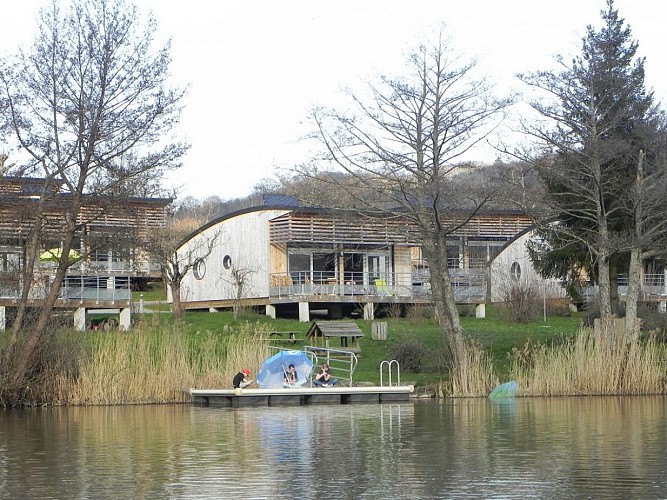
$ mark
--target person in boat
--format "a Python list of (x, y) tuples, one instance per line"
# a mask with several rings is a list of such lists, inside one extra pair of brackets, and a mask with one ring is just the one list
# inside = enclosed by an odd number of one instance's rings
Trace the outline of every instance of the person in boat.
[(252, 383), (252, 381), (249, 377), (251, 371), (246, 368), (240, 372), (235, 375), (233, 379), (233, 387), (234, 389), (246, 387)]
[(337, 383), (337, 379), (333, 378), (330, 372), (330, 367), (326, 362), (321, 365), (320, 371), (315, 377), (313, 381), (313, 385), (320, 387), (329, 387), (334, 385)]

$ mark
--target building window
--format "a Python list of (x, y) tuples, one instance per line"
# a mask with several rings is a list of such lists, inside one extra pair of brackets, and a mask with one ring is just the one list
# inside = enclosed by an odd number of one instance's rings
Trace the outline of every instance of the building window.
[(205, 262), (203, 259), (197, 259), (194, 264), (193, 267), (193, 271), (194, 277), (198, 280), (202, 280), (205, 275), (206, 271), (206, 267)]
[(223, 259), (223, 267), (226, 269), (230, 269), (232, 265), (232, 261), (230, 256), (229, 255), (225, 255)]
[(511, 265), (510, 270), (510, 274), (513, 280), (515, 281), (519, 281), (521, 277), (521, 267), (519, 263), (515, 261)]

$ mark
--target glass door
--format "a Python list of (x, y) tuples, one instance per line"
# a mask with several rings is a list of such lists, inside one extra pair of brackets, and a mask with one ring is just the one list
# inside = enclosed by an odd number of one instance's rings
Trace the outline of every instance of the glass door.
[(369, 254), (367, 257), (367, 271), (365, 274), (365, 285), (375, 285), (377, 280), (379, 280), (385, 284), (388, 284), (388, 280), (390, 271), (390, 263), (388, 255), (375, 255)]

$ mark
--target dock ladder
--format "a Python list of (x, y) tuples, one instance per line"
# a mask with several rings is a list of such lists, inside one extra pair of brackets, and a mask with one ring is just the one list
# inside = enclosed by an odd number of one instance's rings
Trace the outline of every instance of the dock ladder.
[(400, 379), (400, 366), (397, 360), (394, 359), (389, 361), (385, 360), (380, 363), (380, 386), (384, 386), (383, 379), (384, 368), (386, 368), (388, 375), (388, 385), (392, 387), (392, 368), (396, 367), (395, 368), (397, 377), (396, 382), (397, 386), (401, 384)]

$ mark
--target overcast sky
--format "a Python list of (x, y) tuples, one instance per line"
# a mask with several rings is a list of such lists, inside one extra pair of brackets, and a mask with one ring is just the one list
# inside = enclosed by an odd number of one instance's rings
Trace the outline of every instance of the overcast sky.
[[(580, 41), (588, 24), (598, 25), (605, 0), (501, 0), (333, 0), (237, 0), (134, 0), (141, 10), (151, 10), (157, 19), (159, 37), (172, 38), (173, 82), (190, 88), (177, 134), (192, 144), (182, 169), (165, 180), (168, 186), (179, 189), (180, 195), (201, 198), (217, 195), (224, 199), (245, 196), (260, 179), (272, 176), (276, 167), (286, 168), (308, 159), (309, 151), (299, 139), (307, 130), (306, 119), (311, 106), (336, 104), (340, 87), (356, 86), (378, 74), (397, 74), (403, 65), (406, 52), (444, 22), (455, 52), (479, 61), (478, 67), (498, 84), (499, 91), (522, 89), (513, 75), (551, 67), (556, 53), (569, 57), (581, 48)], [(642, 56), (646, 56), (647, 84), (661, 101), (667, 102), (667, 69), (665, 51), (667, 44), (667, 0), (616, 0), (616, 7), (631, 26)], [(28, 44), (33, 37), (38, 9), (48, 4), (50, 0), (24, 0), (3, 4), (3, 26), (0, 30), (0, 53), (14, 52), (18, 46)], [(495, 155), (490, 151), (479, 151), (480, 160), (490, 160)]]

